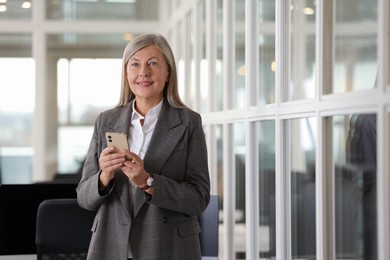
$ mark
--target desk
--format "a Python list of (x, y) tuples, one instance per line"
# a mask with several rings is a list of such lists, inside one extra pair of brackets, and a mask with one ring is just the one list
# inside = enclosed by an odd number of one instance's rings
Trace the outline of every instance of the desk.
[[(36, 260), (37, 258), (37, 256), (33, 254), (34, 255), (8, 255), (0, 256), (0, 260)], [(202, 257), (202, 260), (217, 260), (217, 257)]]
[(30, 254), (32, 255), (0, 255), (0, 260), (36, 260), (37, 258), (38, 257), (34, 254)]
[[(36, 260), (37, 258), (37, 256), (33, 254), (34, 255), (6, 255), (0, 256), (0, 260)], [(202, 257), (202, 260), (217, 260), (217, 257)]]
[[(37, 208), (41, 202), (47, 199), (58, 198), (76, 198), (76, 190), (77, 184), (41, 183), (43, 184), (8, 184), (0, 185), (0, 259), (4, 260), (8, 259), (25, 260), (24, 256), (36, 255), (35, 231)], [(19, 221), (22, 216), (24, 221)]]

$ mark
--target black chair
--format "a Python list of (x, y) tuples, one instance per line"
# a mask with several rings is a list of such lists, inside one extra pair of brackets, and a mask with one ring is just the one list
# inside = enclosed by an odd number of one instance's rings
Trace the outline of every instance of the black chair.
[[(43, 201), (38, 207), (36, 229), (36, 242), (37, 260), (85, 259), (86, 257), (91, 236), (91, 228), (95, 214), (95, 212), (88, 211), (79, 207), (77, 199), (51, 199)], [(199, 220), (202, 230), (200, 237), (202, 255), (202, 259), (217, 259), (218, 255), (219, 202), (219, 196), (211, 196), (209, 205), (199, 218)]]
[(200, 234), (201, 251), (202, 259), (205, 260), (218, 259), (219, 241), (219, 195), (212, 195), (210, 199), (210, 203), (206, 209), (199, 217), (199, 222), (201, 226), (202, 231)]
[(78, 206), (77, 199), (50, 199), (44, 201), (39, 205), (37, 213), (36, 232), (36, 243), (37, 259), (40, 260), (81, 259), (86, 259), (86, 257), (90, 240), (92, 234), (90, 230), (95, 216), (95, 212), (85, 210)]

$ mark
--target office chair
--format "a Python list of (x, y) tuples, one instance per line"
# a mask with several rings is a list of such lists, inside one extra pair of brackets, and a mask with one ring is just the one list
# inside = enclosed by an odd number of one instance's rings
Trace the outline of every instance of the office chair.
[(210, 203), (206, 209), (199, 217), (199, 221), (202, 231), (200, 234), (201, 252), (202, 260), (213, 260), (218, 259), (219, 242), (218, 238), (219, 238), (219, 195), (212, 195), (210, 199)]
[[(95, 214), (95, 212), (88, 211), (79, 207), (77, 199), (51, 199), (43, 201), (38, 208), (36, 230), (36, 238), (37, 260), (85, 259), (87, 254), (91, 233), (90, 229), (92, 225)], [(202, 230), (200, 237), (202, 260), (214, 260), (218, 258), (218, 249), (219, 207), (219, 196), (213, 195), (210, 199), (210, 203), (204, 212), (199, 216), (199, 220)]]
[(37, 260), (45, 260), (76, 259), (80, 260), (86, 258), (91, 235), (90, 229), (92, 225), (95, 216), (95, 212), (85, 210), (78, 206), (77, 199), (71, 198), (73, 199), (51, 199), (45, 200), (39, 205), (37, 213), (36, 232), (36, 241)]

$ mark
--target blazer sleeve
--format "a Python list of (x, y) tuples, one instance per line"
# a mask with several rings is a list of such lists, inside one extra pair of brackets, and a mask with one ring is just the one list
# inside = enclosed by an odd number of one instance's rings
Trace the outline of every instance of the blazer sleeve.
[[(92, 137), (90, 143), (85, 163), (83, 168), (82, 175), (81, 179), (76, 189), (78, 202), (81, 207), (88, 210), (96, 210), (104, 200), (104, 199), (109, 193), (104, 196), (99, 192), (99, 177), (100, 173), (99, 162), (99, 155), (103, 148), (101, 143), (99, 135), (100, 130), (100, 125), (102, 114), (100, 114), (96, 120)], [(112, 190), (112, 186), (110, 190)]]

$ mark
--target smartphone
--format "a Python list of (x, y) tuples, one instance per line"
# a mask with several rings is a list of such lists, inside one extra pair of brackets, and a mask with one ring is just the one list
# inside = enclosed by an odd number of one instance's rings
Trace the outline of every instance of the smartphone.
[(127, 138), (127, 135), (123, 133), (110, 132), (106, 132), (105, 137), (106, 137), (107, 145), (108, 147), (113, 146), (119, 149), (120, 150), (129, 150)]

